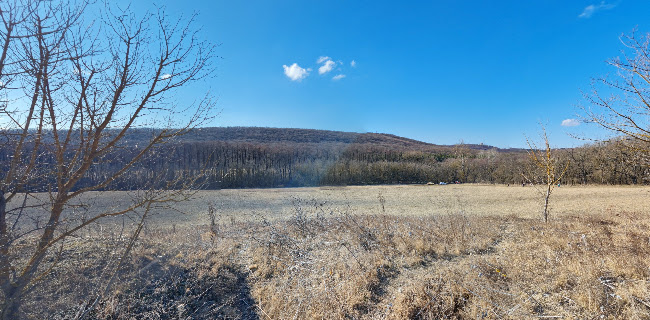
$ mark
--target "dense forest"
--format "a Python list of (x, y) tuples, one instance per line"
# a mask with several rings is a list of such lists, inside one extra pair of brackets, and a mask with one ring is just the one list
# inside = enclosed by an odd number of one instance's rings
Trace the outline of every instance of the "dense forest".
[[(338, 132), (318, 130), (245, 127), (228, 128), (206, 128), (198, 129), (154, 149), (143, 161), (132, 168), (129, 172), (106, 189), (129, 189), (169, 187), (168, 182), (180, 177), (199, 177), (198, 186), (206, 189), (272, 187), (290, 187), (334, 185), (403, 184), (438, 182), (521, 184), (541, 181), (541, 172), (537, 172), (525, 149), (501, 149), (484, 145), (461, 144), (449, 146), (431, 144), (387, 134)], [(576, 148), (556, 150), (558, 162), (570, 163), (562, 184), (646, 184), (647, 167), (643, 165), (642, 157), (631, 149), (623, 147), (620, 141), (610, 141)], [(155, 129), (138, 129), (130, 132), (121, 149), (93, 167), (80, 183), (79, 187), (92, 184), (111, 175), (136, 153), (141, 150), (137, 147), (153, 133)], [(55, 185), (45, 173), (41, 180), (35, 180), (33, 191)], [(44, 169), (48, 164), (48, 151), (44, 149), (40, 160)], [(0, 159), (7, 159), (12, 155), (0, 150)]]

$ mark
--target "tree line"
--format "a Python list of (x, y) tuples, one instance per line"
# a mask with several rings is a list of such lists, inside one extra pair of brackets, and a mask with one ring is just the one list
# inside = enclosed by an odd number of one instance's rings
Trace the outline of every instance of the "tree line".
[[(170, 177), (201, 175), (201, 186), (206, 189), (276, 187), (296, 187), (334, 185), (413, 184), (446, 182), (510, 184), (541, 183), (543, 174), (532, 164), (527, 151), (522, 149), (512, 151), (493, 148), (479, 151), (463, 144), (449, 147), (441, 146), (424, 150), (369, 143), (280, 143), (263, 144), (248, 142), (232, 142), (217, 141), (182, 143), (166, 146), (155, 152), (122, 181), (117, 188), (136, 188), (157, 172), (165, 172)], [(644, 160), (644, 154), (636, 151), (618, 139), (574, 148), (556, 150), (559, 161), (571, 163), (560, 183), (567, 184), (647, 184), (648, 169)], [(526, 181), (524, 174), (528, 175), (532, 181)]]
[[(126, 190), (171, 187), (170, 181), (182, 181), (184, 177), (199, 177), (198, 187), (204, 189), (240, 188), (294, 187), (333, 185), (416, 184), (433, 182), (517, 184), (540, 182), (542, 175), (531, 162), (526, 149), (502, 149), (461, 144), (453, 146), (412, 145), (404, 146), (365, 140), (360, 143), (332, 141), (318, 143), (310, 142), (293, 143), (288, 141), (265, 143), (246, 141), (192, 141), (179, 141), (158, 146), (126, 173), (103, 189), (108, 190)], [(559, 161), (571, 163), (560, 183), (567, 184), (645, 184), (648, 170), (641, 152), (637, 152), (618, 139), (574, 148), (556, 150)], [(141, 150), (134, 144), (123, 147), (108, 155), (91, 168), (78, 183), (78, 189), (105, 180), (124, 167), (125, 162)], [(44, 175), (27, 188), (31, 191), (49, 191), (38, 189), (53, 185), (44, 180), (51, 179)], [(47, 167), (55, 158), (44, 148), (39, 154), (40, 167)], [(0, 152), (0, 163), (7, 165), (12, 154), (3, 148)]]

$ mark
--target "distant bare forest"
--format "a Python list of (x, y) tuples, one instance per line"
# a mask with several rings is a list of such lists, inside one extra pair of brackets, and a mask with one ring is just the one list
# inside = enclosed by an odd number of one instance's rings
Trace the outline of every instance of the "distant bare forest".
[[(450, 146), (436, 145), (386, 134), (341, 132), (303, 129), (288, 129), (245, 127), (226, 128), (204, 128), (193, 131), (172, 142), (158, 147), (143, 161), (106, 189), (114, 190), (139, 189), (153, 184), (162, 187), (169, 181), (182, 176), (195, 176), (202, 172), (202, 187), (206, 189), (276, 187), (293, 187), (333, 185), (405, 184), (435, 182), (520, 184), (525, 182), (522, 172), (536, 180), (535, 169), (525, 149), (501, 149), (484, 145), (461, 144)], [(562, 180), (564, 184), (646, 184), (647, 170), (641, 155), (615, 141), (557, 150), (561, 161), (570, 161), (568, 172)], [(122, 148), (89, 172), (77, 187), (90, 185), (113, 174), (139, 151), (139, 143), (155, 133), (156, 129), (137, 129), (131, 131)], [(31, 186), (31, 191), (47, 191), (53, 184), (46, 175)], [(52, 156), (47, 150), (43, 150), (39, 159), (42, 166), (48, 166)], [(9, 163), (10, 149), (5, 147), (0, 152), (0, 163)]]

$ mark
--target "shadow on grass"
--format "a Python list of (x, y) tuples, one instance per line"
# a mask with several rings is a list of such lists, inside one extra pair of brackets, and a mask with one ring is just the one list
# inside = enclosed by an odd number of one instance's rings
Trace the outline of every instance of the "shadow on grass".
[(143, 258), (137, 264), (143, 265), (137, 277), (126, 290), (108, 299), (104, 299), (94, 311), (90, 318), (99, 319), (129, 319), (133, 317), (145, 319), (258, 319), (255, 302), (251, 295), (247, 277), (237, 265), (225, 264), (208, 268), (199, 265), (183, 266), (171, 265), (154, 260)]

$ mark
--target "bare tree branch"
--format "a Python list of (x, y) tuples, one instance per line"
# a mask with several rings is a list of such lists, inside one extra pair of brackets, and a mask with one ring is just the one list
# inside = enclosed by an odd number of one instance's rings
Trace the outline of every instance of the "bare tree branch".
[[(187, 199), (189, 193), (198, 187), (198, 176), (181, 175), (150, 183), (147, 196), (124, 208), (94, 214), (77, 223), (66, 217), (67, 211), (75, 207), (70, 200), (81, 199), (84, 193), (112, 188), (162, 145), (200, 125), (212, 117), (215, 100), (208, 95), (196, 103), (181, 106), (169, 101), (182, 89), (213, 74), (214, 45), (200, 40), (191, 15), (188, 20), (168, 18), (163, 9), (139, 18), (128, 9), (116, 9), (107, 2), (100, 8), (91, 0), (67, 1), (17, 0), (0, 3), (0, 113), (3, 117), (0, 134), (5, 141), (0, 147), (9, 156), (0, 174), (0, 291), (5, 299), (0, 304), (0, 319), (14, 319), (19, 313), (24, 297), (54, 270), (66, 247), (66, 239), (106, 217), (125, 215), (137, 209)], [(147, 126), (156, 128), (156, 132), (138, 146), (131, 146), (127, 138), (133, 130)], [(27, 197), (37, 191), (47, 193), (38, 197), (39, 204), (27, 204)], [(48, 214), (36, 218), (23, 212), (38, 207)], [(28, 247), (21, 247), (21, 260), (16, 257), (14, 246), (19, 242), (32, 244)], [(89, 6), (101, 11), (101, 19), (94, 19), (88, 12)], [(158, 119), (176, 119), (167, 123)], [(57, 259), (47, 261), (53, 254)]]

